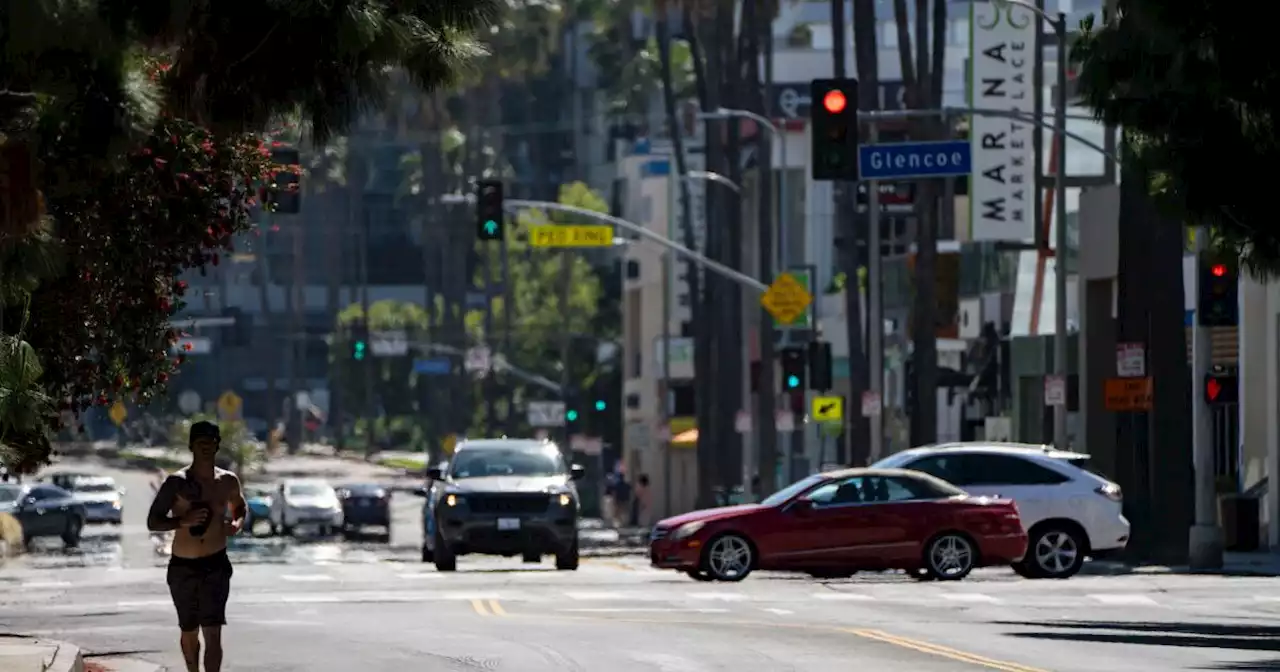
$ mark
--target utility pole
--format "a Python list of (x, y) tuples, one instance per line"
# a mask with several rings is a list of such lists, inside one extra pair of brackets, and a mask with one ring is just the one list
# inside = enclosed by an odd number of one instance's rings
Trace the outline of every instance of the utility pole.
[(1204, 325), (1204, 309), (1200, 302), (1202, 277), (1199, 268), (1208, 246), (1209, 230), (1203, 227), (1194, 232), (1194, 248), (1197, 270), (1193, 275), (1196, 285), (1194, 295), (1197, 299), (1193, 329), (1192, 390), (1192, 410), (1195, 519), (1189, 535), (1189, 563), (1192, 569), (1205, 570), (1220, 569), (1223, 565), (1224, 537), (1217, 521), (1212, 416), (1202, 388), (1211, 369), (1211, 348), (1209, 328)]
[(305, 346), (304, 320), (305, 298), (304, 285), (305, 281), (303, 259), (305, 252), (302, 224), (299, 217), (293, 217), (292, 236), (292, 270), (290, 287), (291, 327), (288, 341), (291, 365), (290, 370), (290, 395), (286, 403), (288, 410), (287, 417), (287, 445), (289, 453), (296, 453), (301, 447), (304, 429), (298, 400), (303, 392), (303, 379), (302, 370), (305, 360), (303, 354)]
[[(493, 337), (494, 261), (492, 251), (486, 247), (483, 251), (485, 308), (483, 331), (484, 346), (489, 347), (492, 354), (492, 344), (496, 341)], [(491, 362), (490, 370), (485, 377), (482, 386), (485, 399), (485, 420), (486, 434), (494, 437), (497, 428), (496, 417), (496, 374)]]
[[(1068, 50), (1066, 13), (1058, 12), (1056, 20), (1052, 21), (1057, 41), (1057, 94), (1055, 102), (1054, 134), (1058, 143), (1055, 166), (1055, 314), (1054, 371), (1064, 390), (1068, 389), (1068, 347), (1067, 318), (1068, 272), (1067, 265), (1068, 249), (1066, 197), (1066, 127)], [(1067, 429), (1068, 405), (1065, 400), (1054, 408), (1054, 447), (1059, 450), (1068, 450)]]
[[(881, 228), (879, 194), (879, 180), (870, 180), (867, 186), (868, 220), (868, 244), (867, 248), (868, 270), (867, 349), (868, 359), (868, 391), (878, 399), (878, 407), (869, 419), (869, 452), (868, 464), (873, 464), (882, 457), (884, 433), (883, 425), (884, 341), (883, 296)], [(868, 142), (873, 145), (878, 143), (878, 124), (873, 120), (868, 127)], [(857, 277), (846, 279), (846, 291), (859, 291)], [(861, 399), (851, 399), (850, 404), (860, 413)]]
[[(500, 281), (503, 292), (504, 301), (503, 306), (503, 326), (502, 351), (510, 354), (512, 346), (512, 317), (514, 310), (514, 293), (510, 277), (508, 240), (504, 237), (500, 244)], [(506, 415), (504, 421), (504, 430), (507, 435), (514, 435), (516, 431), (516, 421), (514, 385), (508, 385), (508, 391), (506, 397)]]
[[(363, 362), (362, 371), (365, 394), (364, 415), (365, 413), (368, 444), (366, 448), (367, 455), (375, 452), (377, 433), (377, 404), (374, 398), (374, 380), (376, 356), (370, 351), (370, 356)], [(370, 314), (370, 274), (369, 270), (370, 258), (369, 250), (371, 238), (368, 217), (362, 210), (361, 240), (359, 257), (360, 261), (361, 302), (363, 318), (369, 334), (373, 333), (369, 318)]]
[[(574, 410), (567, 405), (573, 401), (574, 396), (570, 394), (571, 382), (570, 362), (572, 343), (571, 329), (569, 323), (571, 312), (569, 301), (571, 295), (573, 260), (572, 250), (567, 248), (561, 251), (560, 284), (560, 296), (559, 303), (564, 325), (561, 335), (560, 350), (560, 386), (566, 406), (566, 412)], [(573, 431), (572, 425), (566, 417), (561, 451), (567, 456), (571, 454), (571, 439)]]

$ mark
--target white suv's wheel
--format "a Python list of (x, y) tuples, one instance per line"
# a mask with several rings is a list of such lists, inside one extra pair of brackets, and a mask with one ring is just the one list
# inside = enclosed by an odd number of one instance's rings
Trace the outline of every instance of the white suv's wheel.
[(1035, 531), (1029, 541), (1027, 555), (1023, 562), (1028, 564), (1037, 578), (1066, 579), (1079, 572), (1085, 559), (1085, 542), (1077, 531), (1064, 526), (1050, 524)]

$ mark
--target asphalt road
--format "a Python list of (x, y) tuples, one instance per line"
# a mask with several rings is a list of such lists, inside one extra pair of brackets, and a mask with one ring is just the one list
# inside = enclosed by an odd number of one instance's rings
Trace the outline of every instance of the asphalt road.
[[(578, 572), (557, 572), (547, 563), (533, 567), (514, 560), (463, 557), (458, 573), (442, 574), (412, 562), (338, 563), (302, 567), (280, 564), (242, 564), (235, 570), (228, 634), (228, 670), (436, 669), (441, 670), (638, 670), (674, 672), (847, 669), (853, 663), (909, 671), (996, 669), (1008, 672), (1061, 672), (1280, 669), (1280, 583), (1273, 579), (1162, 575), (1077, 578), (1058, 582), (1027, 582), (993, 570), (965, 582), (920, 584), (901, 576), (877, 575), (825, 582), (763, 573), (736, 584), (697, 584), (678, 574), (648, 569), (641, 558), (586, 559)], [(80, 568), (57, 569), (9, 568), (0, 573), (0, 630), (71, 640), (97, 654), (124, 651), (179, 670), (174, 620), (160, 568)]]

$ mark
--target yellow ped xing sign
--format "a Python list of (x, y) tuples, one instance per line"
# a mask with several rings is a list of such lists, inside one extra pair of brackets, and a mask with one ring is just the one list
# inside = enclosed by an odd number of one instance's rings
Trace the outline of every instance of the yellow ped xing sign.
[[(807, 315), (808, 308), (813, 301), (813, 297), (809, 290), (794, 273), (788, 272), (779, 275), (761, 297), (761, 304), (770, 313), (780, 326), (791, 326)], [(808, 276), (804, 274), (806, 282)]]
[(613, 227), (605, 225), (572, 226), (568, 225), (535, 225), (528, 227), (529, 243), (533, 248), (571, 248), (594, 247), (609, 247), (613, 245), (614, 234)]
[(844, 398), (839, 396), (821, 396), (813, 398), (810, 415), (814, 422), (831, 423), (841, 422), (844, 417)]
[(223, 393), (219, 398), (217, 403), (218, 408), (224, 419), (237, 419), (242, 409), (242, 399), (232, 391), (228, 390)]
[(127, 417), (128, 414), (125, 406), (121, 401), (116, 401), (111, 407), (109, 411), (109, 417), (115, 425), (120, 426)]

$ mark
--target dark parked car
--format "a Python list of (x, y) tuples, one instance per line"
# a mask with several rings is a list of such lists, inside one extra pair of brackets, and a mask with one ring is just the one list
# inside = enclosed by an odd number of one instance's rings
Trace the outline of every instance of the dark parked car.
[(580, 465), (567, 466), (557, 445), (547, 441), (505, 438), (467, 441), (458, 445), (448, 466), (428, 469), (431, 488), (420, 488), (414, 493), (427, 498), (423, 511), (424, 537), (423, 562), (434, 562), (439, 571), (455, 571), (456, 556), (466, 554), (521, 555), (525, 562), (539, 562), (544, 554), (554, 554), (557, 570), (576, 570), (579, 563), (577, 532), (579, 501), (574, 482), (586, 473)]
[(391, 491), (378, 484), (364, 483), (338, 485), (336, 489), (344, 514), (343, 532), (346, 537), (358, 532), (364, 526), (374, 526), (386, 528), (384, 536), (390, 536), (391, 517), (390, 512)]
[(701, 510), (660, 521), (651, 531), (650, 556), (654, 567), (679, 570), (698, 580), (739, 581), (756, 569), (802, 571), (823, 579), (848, 576), (859, 570), (905, 569), (919, 580), (960, 580), (979, 566), (1007, 565), (1024, 557), (1028, 541), (1015, 504), (1010, 500), (972, 496), (939, 479), (919, 472), (887, 469), (850, 469), (815, 475), (794, 483), (757, 504)]
[(24, 541), (40, 537), (60, 537), (67, 547), (75, 547), (79, 542), (86, 520), (85, 506), (70, 492), (50, 484), (39, 483), (30, 485), (0, 484), (0, 511), (14, 516), (22, 527)]

